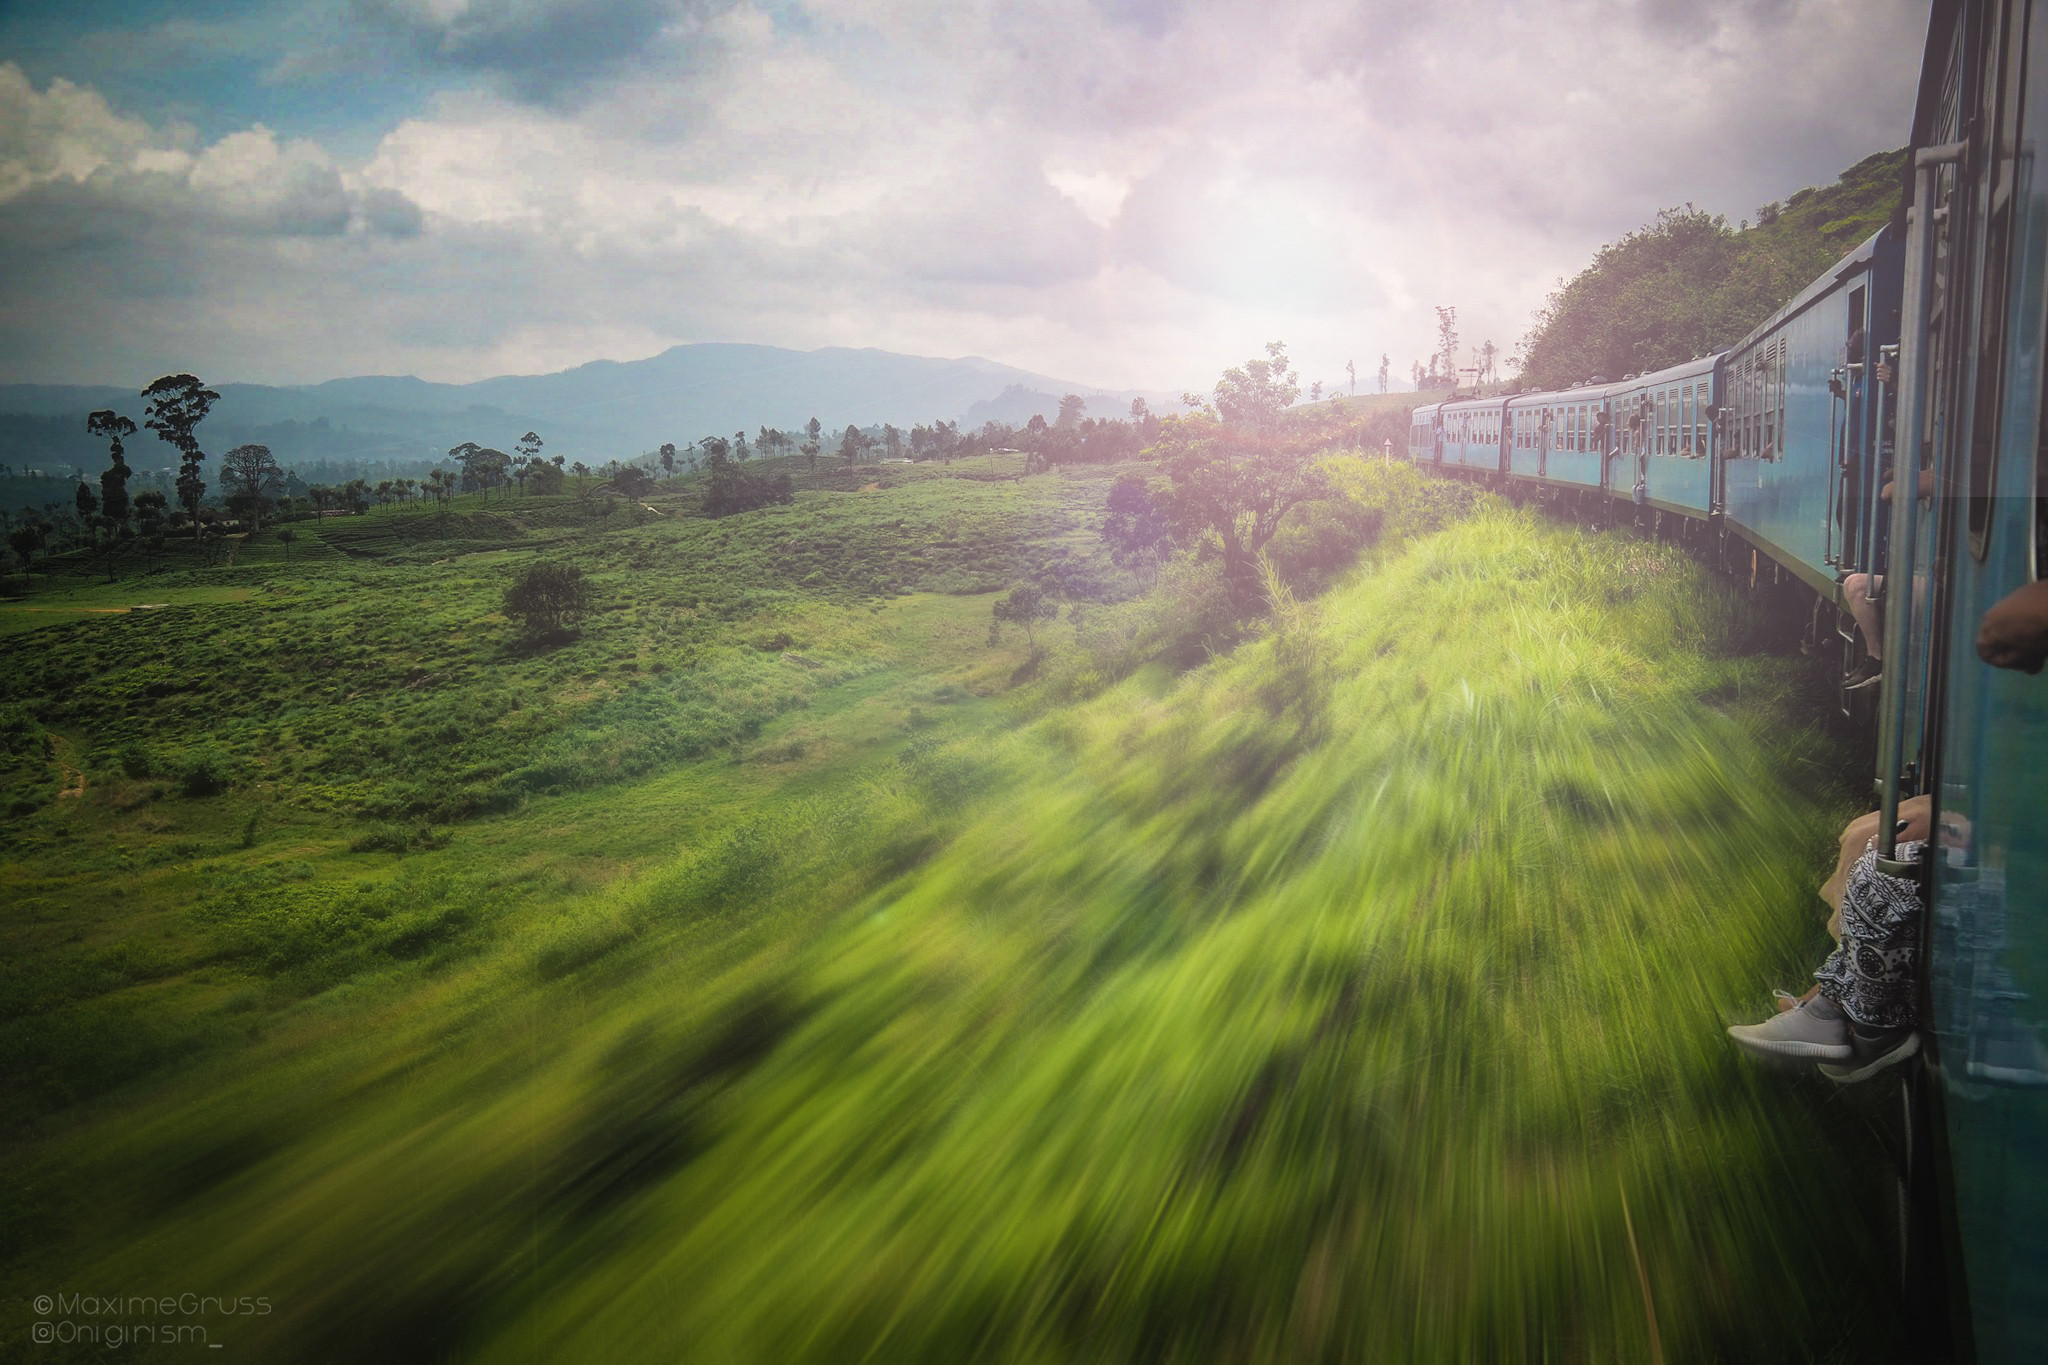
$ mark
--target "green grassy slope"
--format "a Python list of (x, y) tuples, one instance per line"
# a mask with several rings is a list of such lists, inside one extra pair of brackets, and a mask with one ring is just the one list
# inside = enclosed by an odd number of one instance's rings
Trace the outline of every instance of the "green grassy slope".
[[(1451, 507), (1407, 470), (1356, 463), (1339, 472), (1391, 529), (1379, 561), (1311, 605), (1285, 600), (1268, 636), (1185, 673), (1113, 670), (1061, 626), (1028, 725), (994, 700), (1019, 658), (985, 650), (986, 599), (928, 596), (732, 618), (741, 633), (802, 622), (863, 661), (766, 724), (738, 767), (705, 759), (525, 801), (402, 860), (322, 847), (315, 809), (240, 848), (237, 798), (165, 803), (204, 846), (165, 866), (190, 881), (124, 921), (78, 971), (115, 972), (202, 926), (226, 946), (164, 989), (277, 991), (282, 1008), (219, 1005), (247, 1031), (154, 1078), (43, 1120), (10, 1214), (41, 1248), (9, 1288), (158, 1286), (266, 1296), (271, 1314), (216, 1323), (215, 1339), (264, 1360), (1633, 1359), (1688, 1359), (1886, 1359), (1885, 1263), (1869, 1145), (1811, 1084), (1760, 1075), (1731, 1055), (1719, 1026), (1766, 1009), (1768, 984), (1793, 984), (1823, 942), (1813, 890), (1838, 815), (1813, 797), (1816, 744), (1793, 720), (1787, 667), (1738, 653), (1744, 621), (1733, 598), (1669, 548), (1560, 530), (1494, 506), (1432, 535)], [(33, 875), (51, 939), (76, 932), (77, 888), (129, 849), (113, 806), (38, 816), (46, 847), (13, 850), (8, 876)], [(343, 939), (369, 954), (330, 981), (250, 965), (312, 923), (313, 960)], [(635, 537), (583, 551), (628, 578)], [(836, 758), (787, 738), (808, 715)]]

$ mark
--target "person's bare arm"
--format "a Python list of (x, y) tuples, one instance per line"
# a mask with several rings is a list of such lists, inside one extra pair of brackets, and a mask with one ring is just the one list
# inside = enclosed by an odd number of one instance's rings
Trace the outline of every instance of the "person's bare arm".
[(2048, 657), (2048, 581), (2037, 580), (2014, 591), (1991, 608), (1982, 618), (1976, 639), (1977, 652), (1984, 661), (1994, 667), (2017, 670), (2030, 674), (2039, 673)]

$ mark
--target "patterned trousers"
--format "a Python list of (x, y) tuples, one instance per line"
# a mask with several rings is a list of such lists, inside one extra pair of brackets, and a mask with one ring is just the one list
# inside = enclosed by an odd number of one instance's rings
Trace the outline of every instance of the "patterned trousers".
[[(1847, 876), (1841, 911), (1841, 942), (1815, 974), (1820, 993), (1841, 1008), (1854, 1022), (1873, 1028), (1911, 1026), (1917, 1022), (1917, 965), (1922, 907), (1915, 882), (1878, 871), (1875, 840)], [(1896, 861), (1911, 862), (1923, 855), (1924, 843), (1900, 844)]]

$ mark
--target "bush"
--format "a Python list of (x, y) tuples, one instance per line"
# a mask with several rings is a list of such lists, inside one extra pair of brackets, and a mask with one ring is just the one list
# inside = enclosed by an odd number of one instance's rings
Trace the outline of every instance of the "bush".
[(714, 518), (767, 506), (794, 503), (793, 483), (787, 473), (771, 475), (757, 474), (723, 459), (714, 459), (709, 466), (704, 510)]
[(387, 852), (398, 854), (445, 847), (450, 841), (450, 833), (422, 821), (414, 825), (390, 823), (380, 825), (357, 836), (350, 843), (350, 852)]
[(580, 569), (574, 566), (541, 561), (530, 566), (506, 591), (503, 609), (508, 617), (521, 622), (529, 635), (543, 637), (564, 634), (589, 608), (590, 594)]
[(139, 741), (130, 741), (118, 750), (115, 757), (120, 770), (128, 777), (138, 779), (149, 777), (156, 772), (155, 759), (147, 746)]
[(1286, 586), (1299, 593), (1315, 594), (1327, 589), (1337, 576), (1355, 564), (1359, 551), (1376, 539), (1383, 520), (1382, 512), (1345, 497), (1314, 500), (1294, 509), (1268, 545), (1266, 556)]
[(233, 759), (219, 748), (208, 746), (185, 751), (181, 757), (174, 772), (181, 792), (188, 797), (211, 796), (227, 790), (232, 783)]

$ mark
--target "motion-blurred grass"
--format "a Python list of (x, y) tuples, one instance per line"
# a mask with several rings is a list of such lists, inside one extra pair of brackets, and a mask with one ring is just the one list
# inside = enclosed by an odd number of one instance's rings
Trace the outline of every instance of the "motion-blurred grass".
[[(155, 1209), (138, 1232), (84, 1228), (80, 1289), (266, 1295), (275, 1311), (214, 1332), (247, 1359), (792, 1360), (1880, 1360), (1891, 1350), (1877, 1155), (1812, 1086), (1754, 1072), (1729, 1053), (1721, 1024), (1759, 1013), (1821, 943), (1815, 885), (1838, 814), (1814, 795), (1817, 742), (1790, 719), (1788, 667), (1741, 653), (1741, 607), (1674, 549), (1568, 531), (1496, 506), (1384, 556), (1311, 606), (1281, 598), (1270, 635), (1179, 677), (1146, 668), (995, 742), (917, 744), (864, 782), (779, 803), (659, 877), (570, 903), (478, 967), (402, 995), (320, 996), (293, 1040), (76, 1146), (42, 1178), (111, 1181), (125, 1207)], [(1352, 471), (1386, 498), (1411, 476)]]

